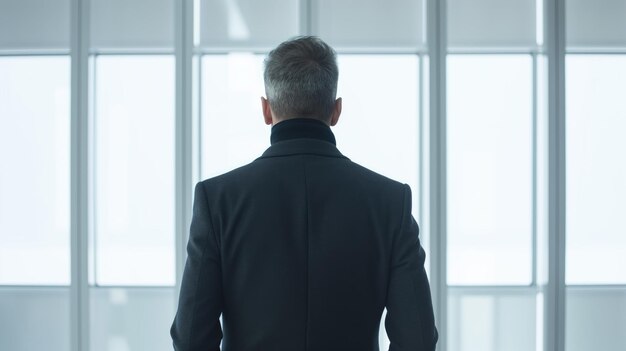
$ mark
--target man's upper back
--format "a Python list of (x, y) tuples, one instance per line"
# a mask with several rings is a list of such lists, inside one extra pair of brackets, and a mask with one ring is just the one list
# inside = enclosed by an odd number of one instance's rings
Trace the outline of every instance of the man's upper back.
[[(263, 155), (248, 165), (199, 183), (196, 188), (196, 201), (206, 201), (207, 226), (212, 237), (206, 245), (214, 248), (202, 249), (204, 260), (211, 259), (219, 266), (221, 295), (212, 302), (223, 314), (223, 350), (378, 350), (378, 332), (383, 308), (388, 308), (387, 328), (394, 350), (432, 350), (436, 341), (428, 284), (423, 268), (424, 253), (419, 244), (417, 224), (411, 215), (411, 192), (408, 186), (373, 172), (349, 160), (331, 142), (317, 138), (299, 137), (273, 143)], [(194, 204), (194, 218), (197, 214), (204, 205)], [(205, 274), (198, 279), (216, 279)]]

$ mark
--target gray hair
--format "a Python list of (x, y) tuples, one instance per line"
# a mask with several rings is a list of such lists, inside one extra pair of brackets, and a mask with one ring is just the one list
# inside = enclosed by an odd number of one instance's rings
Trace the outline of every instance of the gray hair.
[(302, 117), (310, 117), (322, 120), (328, 120), (333, 110), (336, 97), (338, 74), (335, 51), (327, 44), (319, 38), (312, 36), (300, 36), (284, 42), (270, 52), (265, 61), (264, 79), (267, 98), (274, 113), (283, 118)]

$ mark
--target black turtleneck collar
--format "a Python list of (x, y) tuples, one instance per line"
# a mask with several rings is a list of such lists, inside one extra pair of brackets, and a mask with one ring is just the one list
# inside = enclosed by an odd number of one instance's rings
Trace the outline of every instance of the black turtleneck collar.
[(309, 138), (320, 139), (336, 145), (336, 141), (330, 127), (322, 121), (311, 118), (291, 118), (282, 121), (272, 126), (270, 140), (272, 144), (285, 140), (297, 138)]

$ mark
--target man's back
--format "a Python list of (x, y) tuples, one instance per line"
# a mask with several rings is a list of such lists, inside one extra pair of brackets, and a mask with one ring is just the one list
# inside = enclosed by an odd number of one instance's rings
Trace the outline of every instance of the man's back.
[(223, 351), (261, 350), (378, 350), (378, 332), (383, 308), (388, 308), (386, 326), (391, 342), (391, 350), (433, 350), (437, 339), (428, 284), (423, 267), (424, 253), (419, 244), (417, 224), (411, 215), (411, 192), (408, 186), (377, 174), (351, 161), (340, 153), (333, 143), (302, 132), (305, 124), (320, 123), (297, 119), (278, 123), (292, 129), (254, 162), (223, 175), (198, 183), (195, 190), (194, 212), (189, 245), (189, 254), (178, 314), (171, 329), (175, 344), (181, 350), (218, 349), (222, 334), (217, 319), (223, 312)]

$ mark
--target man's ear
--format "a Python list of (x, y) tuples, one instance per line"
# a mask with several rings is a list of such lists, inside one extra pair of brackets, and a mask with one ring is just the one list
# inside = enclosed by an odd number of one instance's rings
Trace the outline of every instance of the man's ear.
[(333, 110), (331, 115), (330, 126), (334, 126), (336, 125), (341, 114), (342, 108), (342, 99), (341, 97), (336, 99)]
[(272, 117), (271, 109), (269, 103), (269, 102), (266, 98), (262, 97), (261, 96), (262, 106), (262, 110), (264, 118), (265, 124), (268, 125), (272, 125), (273, 122)]

